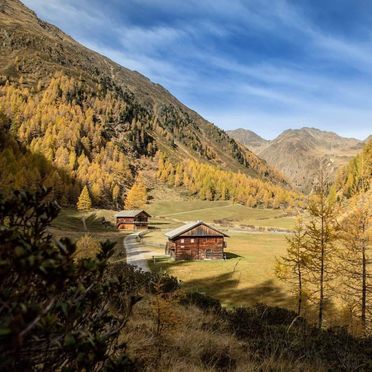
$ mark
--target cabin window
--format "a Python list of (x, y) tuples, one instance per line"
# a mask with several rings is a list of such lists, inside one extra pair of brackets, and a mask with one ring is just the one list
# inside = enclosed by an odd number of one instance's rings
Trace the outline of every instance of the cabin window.
[(191, 239), (191, 243), (194, 243), (194, 239)]
[(181, 239), (181, 243), (184, 243), (184, 239)]

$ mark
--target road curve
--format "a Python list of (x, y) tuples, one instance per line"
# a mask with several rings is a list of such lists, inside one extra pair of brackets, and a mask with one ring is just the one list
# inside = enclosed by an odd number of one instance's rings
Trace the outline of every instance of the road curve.
[(126, 258), (128, 264), (136, 266), (140, 268), (144, 271), (150, 271), (145, 254), (144, 256), (145, 251), (140, 242), (140, 232), (136, 232), (126, 236), (123, 240), (124, 249), (126, 250)]

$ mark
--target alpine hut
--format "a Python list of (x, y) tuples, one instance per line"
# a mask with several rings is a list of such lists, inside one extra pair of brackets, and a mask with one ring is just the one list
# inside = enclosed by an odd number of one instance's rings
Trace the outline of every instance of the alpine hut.
[(148, 220), (150, 216), (146, 211), (142, 210), (125, 210), (120, 212), (115, 215), (116, 219), (116, 225), (118, 229), (131, 230), (147, 229), (148, 225)]
[(202, 221), (195, 221), (197, 222), (188, 223), (165, 234), (168, 239), (165, 250), (167, 254), (176, 260), (194, 260), (217, 259), (222, 259), (224, 256), (224, 248), (226, 248), (225, 238), (229, 236)]

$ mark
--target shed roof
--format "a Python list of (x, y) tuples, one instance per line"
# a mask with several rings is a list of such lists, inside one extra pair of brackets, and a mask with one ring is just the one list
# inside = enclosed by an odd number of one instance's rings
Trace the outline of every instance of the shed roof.
[(201, 225), (203, 225), (223, 236), (228, 237), (226, 234), (209, 225), (204, 222), (199, 220), (200, 221), (191, 222), (184, 225), (166, 233), (165, 234), (169, 239), (173, 239), (181, 235), (182, 234), (187, 232)]
[(146, 211), (142, 210), (124, 210), (120, 212), (116, 214), (115, 213), (115, 217), (135, 217), (142, 213), (144, 213), (149, 217), (151, 217)]

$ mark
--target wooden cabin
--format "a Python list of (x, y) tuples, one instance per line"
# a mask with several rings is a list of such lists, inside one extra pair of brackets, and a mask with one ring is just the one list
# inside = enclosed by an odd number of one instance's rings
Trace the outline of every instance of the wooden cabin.
[(165, 249), (167, 254), (176, 260), (194, 260), (217, 259), (222, 259), (224, 256), (224, 248), (226, 248), (225, 238), (229, 236), (201, 221), (198, 221), (187, 224), (165, 234), (169, 238)]
[(147, 229), (148, 225), (148, 220), (150, 216), (146, 211), (142, 210), (125, 210), (120, 212), (115, 215), (116, 219), (116, 225), (118, 229), (129, 230), (136, 230)]

